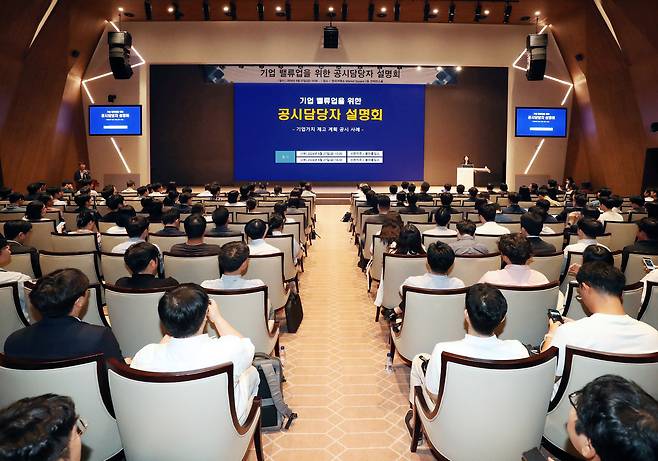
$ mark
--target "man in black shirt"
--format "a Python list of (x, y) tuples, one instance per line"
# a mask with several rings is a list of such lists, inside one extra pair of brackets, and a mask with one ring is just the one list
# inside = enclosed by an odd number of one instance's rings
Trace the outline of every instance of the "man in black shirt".
[(187, 242), (174, 245), (171, 247), (170, 254), (178, 256), (219, 255), (221, 248), (217, 245), (204, 243), (204, 235), (207, 223), (203, 215), (197, 214), (192, 214), (185, 219), (184, 223), (185, 233), (187, 236)]
[(625, 270), (629, 255), (630, 252), (654, 255), (658, 254), (658, 219), (646, 217), (636, 223), (638, 228), (637, 232), (636, 241), (634, 244), (624, 247), (622, 254), (622, 270)]
[(41, 272), (39, 264), (39, 253), (37, 249), (31, 246), (25, 245), (24, 243), (32, 229), (32, 225), (30, 221), (20, 219), (22, 220), (9, 221), (4, 224), (4, 233), (12, 255), (23, 254), (29, 253), (33, 270), (36, 277), (41, 277)]
[(118, 209), (123, 205), (124, 201), (124, 197), (118, 194), (110, 195), (106, 200), (106, 204), (110, 211), (102, 218), (102, 221), (105, 222), (115, 223), (117, 218)]
[(423, 182), (420, 187), (421, 191), (418, 195), (418, 201), (423, 202), (432, 202), (433, 198), (428, 192), (430, 188), (430, 184), (427, 182)]
[(234, 236), (240, 234), (233, 231), (229, 228), (227, 224), (230, 216), (229, 212), (227, 208), (223, 206), (219, 206), (212, 212), (212, 220), (215, 225), (213, 229), (207, 231), (205, 236), (216, 237)]
[(509, 205), (501, 210), (503, 213), (514, 214), (521, 214), (526, 212), (526, 209), (519, 206), (519, 196), (517, 192), (512, 192), (508, 194)]
[(543, 219), (541, 215), (531, 212), (523, 214), (520, 219), (521, 225), (521, 235), (527, 239), (531, 247), (531, 251), (533, 255), (543, 255), (556, 253), (556, 249), (555, 246), (541, 239), (540, 235), (543, 227)]
[(177, 280), (170, 277), (163, 279), (155, 277), (158, 271), (159, 259), (159, 253), (157, 247), (147, 242), (141, 242), (135, 244), (128, 248), (124, 254), (124, 260), (132, 275), (131, 277), (123, 277), (117, 280), (116, 286), (123, 288), (136, 289), (145, 289), (174, 287), (179, 284)]
[(180, 230), (180, 211), (176, 208), (172, 207), (166, 211), (162, 215), (162, 223), (164, 224), (164, 228), (154, 233), (154, 235), (161, 236), (182, 236), (186, 234)]

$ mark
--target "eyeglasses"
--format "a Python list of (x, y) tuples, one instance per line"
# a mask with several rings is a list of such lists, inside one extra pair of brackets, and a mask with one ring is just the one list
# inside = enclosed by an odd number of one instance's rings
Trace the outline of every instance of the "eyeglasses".
[(79, 418), (76, 421), (76, 429), (78, 436), (82, 436), (84, 432), (88, 429), (88, 424), (85, 419)]
[(577, 410), (578, 408), (578, 403), (581, 393), (581, 391), (576, 391), (568, 395), (568, 398), (572, 406)]

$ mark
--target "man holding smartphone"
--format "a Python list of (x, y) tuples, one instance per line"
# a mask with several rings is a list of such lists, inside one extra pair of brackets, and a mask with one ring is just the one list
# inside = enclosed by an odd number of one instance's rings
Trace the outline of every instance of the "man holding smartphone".
[(658, 255), (658, 219), (646, 217), (636, 223), (638, 228), (635, 242), (631, 245), (624, 247), (622, 254), (622, 270), (625, 270), (629, 255), (629, 253), (638, 253), (650, 255)]

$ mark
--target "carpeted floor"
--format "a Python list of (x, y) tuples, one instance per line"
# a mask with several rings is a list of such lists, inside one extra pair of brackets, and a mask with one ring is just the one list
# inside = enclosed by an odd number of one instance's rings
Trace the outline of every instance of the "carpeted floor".
[[(410, 369), (396, 358), (392, 375), (385, 371), (386, 354), (388, 350), (388, 331), (385, 323), (374, 323), (374, 291), (368, 296), (365, 276), (357, 266), (356, 249), (348, 231), (348, 224), (339, 221), (348, 207), (340, 205), (317, 206), (317, 232), (322, 237), (314, 240), (305, 263), (305, 273), (301, 275), (300, 289), (304, 310), (304, 321), (296, 334), (282, 334), (281, 343), (286, 348), (284, 396), (287, 402), (299, 416), (288, 432), (265, 433), (263, 437), (265, 457), (276, 461), (371, 460), (433, 460), (426, 447), (420, 447), (415, 455), (409, 451), (410, 440), (403, 419), (409, 407), (407, 399)], [(256, 460), (252, 450), (247, 459)]]

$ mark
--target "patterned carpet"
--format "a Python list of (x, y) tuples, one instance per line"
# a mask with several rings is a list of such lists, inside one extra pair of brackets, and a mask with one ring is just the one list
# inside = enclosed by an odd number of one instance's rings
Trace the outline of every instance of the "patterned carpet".
[[(283, 334), (281, 343), (286, 348), (284, 396), (287, 402), (299, 416), (288, 432), (264, 433), (263, 439), (265, 458), (279, 461), (370, 460), (433, 460), (427, 449), (421, 446), (415, 455), (409, 451), (410, 440), (403, 419), (408, 407), (409, 368), (396, 359), (392, 375), (385, 371), (388, 335), (386, 323), (374, 323), (374, 291), (369, 297), (364, 275), (356, 265), (356, 250), (348, 232), (348, 224), (339, 221), (348, 207), (335, 205), (322, 205), (317, 208), (319, 238), (313, 241), (300, 282), (300, 289), (304, 310), (304, 321), (296, 334)], [(256, 460), (252, 450), (247, 459)]]

